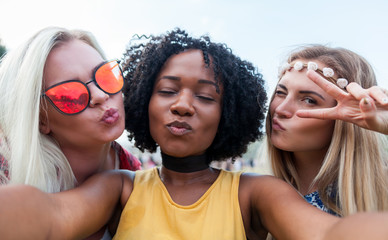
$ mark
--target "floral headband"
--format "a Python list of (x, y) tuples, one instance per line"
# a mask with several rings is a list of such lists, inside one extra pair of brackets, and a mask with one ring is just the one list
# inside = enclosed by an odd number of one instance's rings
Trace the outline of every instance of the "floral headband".
[(336, 84), (341, 88), (345, 88), (348, 84), (348, 83), (347, 79), (343, 78), (334, 79), (333, 76), (334, 76), (334, 72), (332, 68), (324, 67), (321, 71), (318, 67), (317, 63), (311, 61), (306, 64), (300, 61), (296, 61), (293, 65), (286, 63), (279, 69), (279, 78), (283, 76), (284, 75), (286, 71), (290, 71), (293, 68), (298, 71), (302, 71), (301, 70), (306, 67), (309, 70), (313, 70), (317, 72), (328, 80), (329, 80), (335, 84)]

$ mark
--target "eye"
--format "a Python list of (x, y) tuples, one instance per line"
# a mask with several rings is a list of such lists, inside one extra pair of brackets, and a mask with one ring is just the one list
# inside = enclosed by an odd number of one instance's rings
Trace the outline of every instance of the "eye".
[(214, 102), (215, 100), (215, 99), (211, 97), (200, 95), (197, 96), (197, 97), (202, 100), (207, 101), (208, 101), (211, 102), (209, 101)]
[(285, 92), (281, 90), (276, 90), (275, 93), (275, 95), (286, 95), (286, 92)]
[(162, 90), (158, 90), (157, 92), (162, 95), (171, 95), (176, 94), (176, 91), (171, 89), (160, 89)]
[(308, 104), (312, 105), (316, 105), (317, 103), (318, 102), (314, 99), (310, 97), (306, 97), (302, 99), (302, 101)]

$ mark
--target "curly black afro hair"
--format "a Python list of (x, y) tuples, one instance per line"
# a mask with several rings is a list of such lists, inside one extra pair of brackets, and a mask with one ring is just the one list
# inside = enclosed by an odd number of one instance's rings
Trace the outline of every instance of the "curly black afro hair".
[(125, 99), (124, 103), (126, 115), (125, 121), (126, 129), (129, 133), (129, 139), (135, 141), (135, 146), (143, 151), (155, 152), (158, 146), (150, 135), (148, 107), (156, 77), (167, 59), (173, 55), (189, 49), (198, 49), (202, 51), (206, 67), (210, 67), (209, 55), (213, 58), (212, 65), (216, 80), (220, 80), (223, 87), (223, 93), (222, 114), (217, 133), (213, 142), (207, 151), (209, 159), (219, 161), (240, 156), (247, 150), (248, 144), (261, 138), (263, 134), (263, 122), (265, 117), (267, 96), (264, 87), (264, 80), (251, 63), (240, 59), (224, 44), (213, 43), (207, 35), (197, 38), (190, 37), (184, 30), (176, 29), (163, 35), (146, 37), (145, 36), (137, 37), (129, 43), (123, 58), (122, 65), (125, 81), (124, 93)]

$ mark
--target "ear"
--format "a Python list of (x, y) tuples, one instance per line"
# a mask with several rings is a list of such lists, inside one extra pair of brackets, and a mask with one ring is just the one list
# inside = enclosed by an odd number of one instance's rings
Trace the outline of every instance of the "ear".
[(39, 129), (42, 134), (44, 134), (48, 135), (51, 131), (50, 127), (49, 126), (49, 122), (47, 114), (45, 114), (41, 112), (39, 118)]

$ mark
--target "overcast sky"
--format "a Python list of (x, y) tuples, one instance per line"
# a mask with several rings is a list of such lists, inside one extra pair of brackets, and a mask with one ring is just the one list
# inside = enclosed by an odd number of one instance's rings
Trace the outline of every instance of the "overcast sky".
[(195, 36), (207, 34), (215, 41), (225, 43), (241, 58), (251, 61), (265, 77), (268, 88), (271, 92), (276, 83), (278, 65), (289, 51), (302, 44), (320, 43), (335, 47), (344, 47), (354, 51), (365, 57), (374, 67), (380, 85), (388, 89), (388, 0), (345, 0), (324, 0), (320, 1), (308, 0), (255, 0), (138, 0), (68, 0), (64, 1), (46, 0), (0, 0), (0, 37), (8, 49), (12, 49), (37, 31), (47, 26), (59, 26), (69, 28), (80, 28), (93, 32), (109, 58), (120, 58), (130, 38), (135, 34), (159, 34), (179, 26)]

